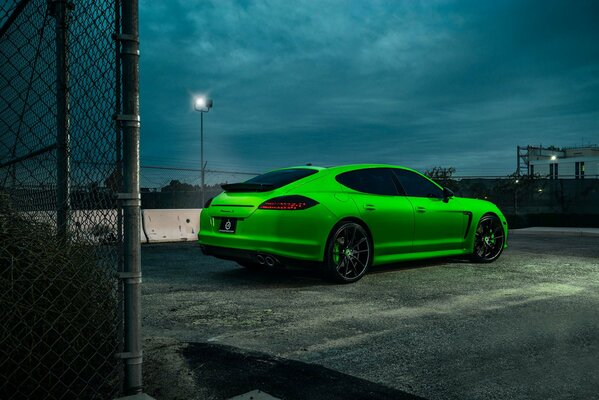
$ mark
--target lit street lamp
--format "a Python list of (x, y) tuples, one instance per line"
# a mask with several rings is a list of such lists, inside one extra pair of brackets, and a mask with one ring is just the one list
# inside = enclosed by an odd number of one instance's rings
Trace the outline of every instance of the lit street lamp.
[(204, 155), (204, 151), (203, 136), (204, 138), (203, 129), (203, 114), (209, 111), (213, 104), (213, 101), (203, 96), (196, 98), (194, 102), (194, 110), (201, 112), (201, 193), (201, 203), (203, 208), (205, 201), (205, 170)]

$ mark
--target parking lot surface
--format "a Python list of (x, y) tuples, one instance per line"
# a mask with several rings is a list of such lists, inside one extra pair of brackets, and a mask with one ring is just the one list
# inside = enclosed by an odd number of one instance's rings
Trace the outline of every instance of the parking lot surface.
[[(143, 331), (149, 351), (149, 368), (173, 369), (168, 356), (157, 356), (157, 349), (175, 349), (155, 343), (205, 343), (226, 345), (241, 349), (319, 365), (372, 382), (429, 399), (540, 399), (599, 398), (599, 237), (550, 236), (518, 234), (510, 238), (510, 246), (494, 264), (471, 264), (466, 260), (447, 259), (374, 268), (358, 283), (347, 285), (328, 284), (314, 271), (277, 270), (249, 271), (234, 263), (203, 256), (195, 243), (147, 245), (142, 248), (143, 290)], [(157, 373), (150, 372), (146, 380), (155, 390)], [(186, 367), (178, 364), (177, 369), (184, 372)]]

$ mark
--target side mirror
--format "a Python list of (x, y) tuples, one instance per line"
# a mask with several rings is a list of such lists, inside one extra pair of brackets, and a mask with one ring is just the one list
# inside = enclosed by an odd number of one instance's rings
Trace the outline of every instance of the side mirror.
[(454, 197), (454, 192), (450, 189), (446, 187), (444, 187), (443, 190), (443, 201), (447, 203), (448, 202), (450, 198)]

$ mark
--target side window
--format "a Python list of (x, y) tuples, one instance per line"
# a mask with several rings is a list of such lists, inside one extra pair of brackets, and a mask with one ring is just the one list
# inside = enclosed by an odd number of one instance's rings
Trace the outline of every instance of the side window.
[(393, 171), (401, 184), (407, 196), (418, 197), (426, 197), (443, 198), (443, 190), (427, 179), (411, 171), (399, 169), (394, 169)]
[(336, 180), (340, 183), (349, 188), (360, 192), (373, 194), (386, 195), (399, 195), (393, 179), (393, 174), (390, 169), (382, 168), (371, 168), (369, 169), (365, 169), (345, 172), (337, 176)]

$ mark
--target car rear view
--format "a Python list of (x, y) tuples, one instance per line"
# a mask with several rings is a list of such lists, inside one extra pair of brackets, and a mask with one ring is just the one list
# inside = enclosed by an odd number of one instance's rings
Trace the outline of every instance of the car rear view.
[(309, 234), (314, 231), (313, 220), (333, 220), (333, 215), (315, 199), (305, 195), (293, 194), (293, 188), (319, 178), (322, 168), (314, 167), (296, 167), (271, 171), (242, 183), (229, 184), (223, 185), (224, 192), (210, 200), (202, 211), (199, 237), (199, 242), (205, 254), (236, 261), (245, 267), (255, 267), (261, 265), (287, 264), (289, 260), (315, 261), (322, 259), (323, 245), (319, 237)]

